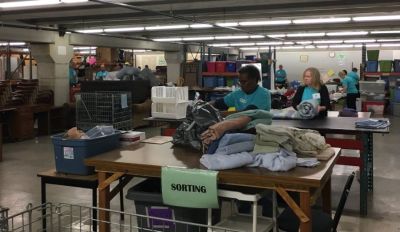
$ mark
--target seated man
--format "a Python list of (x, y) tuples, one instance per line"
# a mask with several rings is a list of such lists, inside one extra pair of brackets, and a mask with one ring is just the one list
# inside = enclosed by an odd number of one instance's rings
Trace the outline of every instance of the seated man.
[(214, 104), (215, 107), (221, 110), (225, 110), (230, 107), (234, 107), (238, 111), (242, 111), (252, 109), (260, 109), (269, 111), (271, 107), (271, 97), (270, 92), (266, 89), (258, 85), (258, 83), (261, 79), (259, 70), (255, 66), (251, 65), (243, 66), (239, 71), (239, 83), (241, 88), (237, 90), (232, 92), (223, 98), (217, 100)]

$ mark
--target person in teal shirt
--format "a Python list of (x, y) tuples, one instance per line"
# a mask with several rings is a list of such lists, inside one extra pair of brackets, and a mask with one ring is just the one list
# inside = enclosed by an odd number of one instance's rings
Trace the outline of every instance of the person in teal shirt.
[(352, 68), (352, 71), (348, 73), (348, 76), (352, 77), (356, 82), (356, 87), (359, 92), (359, 82), (360, 78), (358, 74), (358, 69), (356, 68)]
[(101, 64), (100, 69), (101, 70), (96, 73), (96, 80), (103, 80), (107, 77), (108, 73), (105, 68), (105, 65), (103, 64)]
[(282, 65), (279, 65), (279, 69), (276, 71), (275, 76), (275, 83), (276, 85), (285, 86), (287, 83), (287, 75), (285, 70), (284, 70)]
[(342, 80), (341, 81), (343, 88), (343, 92), (346, 93), (346, 103), (348, 108), (356, 109), (356, 101), (359, 92), (356, 86), (357, 82), (354, 77), (347, 75), (342, 71), (340, 73), (339, 71), (339, 76)]
[(223, 98), (217, 100), (214, 104), (218, 109), (225, 110), (230, 107), (234, 107), (237, 111), (241, 111), (253, 109), (260, 109), (269, 111), (271, 108), (271, 96), (269, 90), (266, 89), (258, 85), (261, 79), (260, 72), (255, 66), (251, 65), (243, 66), (239, 71), (239, 83), (241, 88), (229, 94)]

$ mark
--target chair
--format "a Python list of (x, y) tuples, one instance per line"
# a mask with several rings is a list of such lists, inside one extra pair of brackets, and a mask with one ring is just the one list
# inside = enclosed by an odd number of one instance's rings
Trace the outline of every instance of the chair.
[[(312, 209), (312, 232), (336, 232), (338, 224), (342, 214), (347, 198), (355, 176), (355, 172), (353, 172), (348, 178), (343, 191), (333, 220), (332, 219), (331, 215), (315, 209)], [(290, 208), (286, 208), (278, 218), (278, 223), (279, 229), (288, 232), (297, 232), (299, 229), (299, 224), (300, 226), (299, 220)]]

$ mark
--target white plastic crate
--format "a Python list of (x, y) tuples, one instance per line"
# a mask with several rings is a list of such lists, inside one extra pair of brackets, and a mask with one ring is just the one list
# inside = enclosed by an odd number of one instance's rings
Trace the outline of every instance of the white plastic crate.
[(186, 102), (189, 100), (188, 87), (170, 87), (161, 86), (157, 87), (152, 87), (152, 92), (151, 94), (152, 98), (152, 102), (157, 103), (179, 103)]
[(180, 103), (152, 103), (152, 117), (157, 118), (180, 119), (185, 118), (186, 116), (186, 112), (189, 102), (182, 102)]

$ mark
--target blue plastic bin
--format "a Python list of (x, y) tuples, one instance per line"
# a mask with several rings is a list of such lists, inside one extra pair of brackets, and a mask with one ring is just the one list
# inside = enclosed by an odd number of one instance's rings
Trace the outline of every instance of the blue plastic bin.
[(215, 87), (225, 87), (226, 86), (225, 79), (224, 77), (218, 77), (217, 80), (217, 86)]
[(203, 87), (206, 88), (212, 88), (216, 87), (218, 83), (217, 82), (217, 77), (203, 77)]
[(227, 62), (226, 65), (226, 72), (236, 72), (236, 63), (234, 62)]
[(368, 72), (377, 72), (378, 70), (378, 61), (367, 61), (367, 65), (366, 70)]
[(120, 145), (119, 137), (120, 139), (120, 131), (112, 135), (105, 136), (93, 139), (67, 139), (63, 138), (64, 134), (60, 134), (52, 136), (52, 141), (54, 146), (56, 169), (57, 172), (72, 174), (83, 175), (90, 175), (94, 173), (94, 167), (89, 167), (84, 164), (85, 159), (114, 149), (118, 148)]
[(393, 63), (394, 67), (394, 72), (400, 72), (400, 60), (396, 59), (396, 61), (395, 59)]
[(394, 102), (399, 103), (400, 103), (400, 87), (396, 87), (394, 91)]

